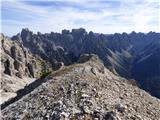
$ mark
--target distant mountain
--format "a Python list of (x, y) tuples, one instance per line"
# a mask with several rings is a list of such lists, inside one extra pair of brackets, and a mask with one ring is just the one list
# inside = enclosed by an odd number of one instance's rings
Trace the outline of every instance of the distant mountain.
[[(118, 40), (119, 36), (121, 37), (121, 35), (120, 34), (116, 34), (112, 37), (103, 35), (104, 34), (96, 34), (92, 32), (87, 33), (84, 28), (79, 28), (81, 29), (73, 29), (72, 32), (65, 30), (62, 31), (62, 34), (58, 33), (54, 33), (52, 32), (49, 34), (42, 34), (38, 32), (37, 34), (33, 34), (32, 32), (27, 29), (23, 29), (21, 33), (11, 38), (14, 40), (18, 40), (17, 39), (22, 42), (25, 47), (29, 48), (31, 52), (38, 55), (42, 58), (47, 60), (54, 64), (55, 61), (62, 62), (66, 65), (72, 64), (72, 63), (76, 62), (79, 56), (84, 53), (92, 53), (96, 54), (104, 61), (105, 65), (111, 68), (111, 69), (115, 69), (119, 72), (123, 72), (123, 75), (128, 75), (128, 71), (126, 70), (126, 66), (124, 66), (124, 63), (129, 61), (119, 57), (121, 56), (125, 57), (130, 58), (130, 52), (131, 46), (127, 40), (121, 38), (119, 38), (123, 40)], [(118, 69), (121, 67), (123, 69)], [(124, 56), (121, 54), (125, 54)], [(113, 57), (111, 56), (115, 56), (115, 58)], [(109, 59), (112, 58), (113, 60)]]
[(38, 32), (37, 34), (33, 34), (32, 32), (27, 29), (23, 29), (21, 33), (11, 38), (14, 40), (18, 40), (34, 54), (37, 54), (38, 55), (45, 60), (46, 60), (53, 64), (53, 65), (59, 62), (63, 62), (66, 65), (73, 63), (72, 62), (69, 58), (69, 54), (68, 54), (64, 51), (63, 47), (57, 45), (56, 46), (54, 42), (47, 38), (48, 35), (46, 34), (44, 35)]
[(137, 57), (134, 61), (133, 65), (132, 72), (133, 77), (137, 80), (144, 89), (151, 92), (151, 94), (157, 97), (160, 97), (160, 41), (159, 43), (157, 42), (158, 43), (154, 43), (147, 45)]
[[(150, 32), (145, 34), (143, 33), (139, 33), (133, 32), (129, 34), (125, 33), (120, 34), (118, 33), (108, 35), (95, 33), (94, 34), (91, 30), (88, 34), (85, 29), (81, 28), (79, 29), (72, 29), (72, 31), (66, 30), (62, 30), (62, 33), (56, 33), (52, 32), (43, 34), (39, 32), (36, 34), (27, 29), (23, 29), (20, 33), (12, 37), (13, 40), (18, 40), (34, 54), (36, 54), (45, 60), (49, 61), (53, 65), (51, 66), (56, 66), (57, 63), (62, 62), (66, 65), (69, 65), (77, 61), (80, 55), (86, 53), (91, 54), (89, 53), (97, 54), (101, 60), (103, 60), (105, 66), (113, 72), (127, 78), (133, 78), (137, 80), (140, 86), (144, 89), (148, 91), (153, 95), (157, 96), (157, 92), (155, 95), (153, 89), (147, 89), (145, 83), (146, 85), (146, 79), (152, 79), (157, 76), (159, 82), (160, 71), (159, 67), (159, 63), (160, 65), (159, 58), (160, 51), (155, 49), (160, 46), (159, 41), (160, 43), (160, 33)], [(153, 83), (149, 85), (150, 87), (154, 84), (154, 80)], [(152, 71), (154, 73), (149, 73)], [(158, 90), (160, 87), (158, 85)], [(153, 47), (156, 45), (156, 48)]]

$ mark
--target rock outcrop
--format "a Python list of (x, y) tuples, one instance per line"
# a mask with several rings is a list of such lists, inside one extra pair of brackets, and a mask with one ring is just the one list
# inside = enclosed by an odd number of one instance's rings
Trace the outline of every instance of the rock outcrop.
[(44, 119), (52, 120), (67, 119), (82, 119), (89, 120), (87, 119), (112, 120), (159, 120), (160, 116), (160, 100), (153, 97), (144, 91), (133, 85), (128, 83), (126, 79), (123, 78), (112, 73), (112, 72), (105, 68), (103, 64), (96, 55), (84, 55), (79, 59), (80, 63), (71, 65), (67, 67), (64, 67), (52, 73), (44, 79), (47, 81), (35, 89), (29, 94), (24, 96), (16, 102), (8, 106), (2, 110), (2, 120), (9, 119), (35, 119), (39, 120)]
[[(1, 46), (0, 50), (1, 54), (1, 72), (0, 70), (1, 76), (1, 90), (2, 98), (1, 102), (7, 101), (4, 99), (6, 98), (10, 98), (9, 96), (16, 95), (16, 91), (22, 88), (27, 84), (31, 83), (32, 82), (36, 79), (42, 76), (44, 73), (45, 72), (49, 71), (49, 63), (47, 63), (43, 60), (37, 56), (34, 55), (18, 41), (13, 41), (1, 34), (0, 37)], [(48, 69), (47, 67), (48, 65)]]
[(37, 63), (43, 61), (39, 58), (34, 56), (25, 48), (23, 46), (20, 42), (19, 44), (18, 41), (13, 41), (6, 37), (2, 34), (1, 35), (1, 56), (2, 70), (1, 68), (2, 73), (8, 74), (8, 75), (12, 76), (16, 76), (20, 78), (24, 77), (22, 76), (33, 77), (39, 77), (40, 75), (41, 69), (37, 64)]

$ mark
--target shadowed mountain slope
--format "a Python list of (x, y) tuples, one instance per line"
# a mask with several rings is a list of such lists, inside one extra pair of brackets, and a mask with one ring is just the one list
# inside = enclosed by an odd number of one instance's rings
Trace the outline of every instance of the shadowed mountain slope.
[[(142, 88), (146, 90), (156, 97), (160, 97), (157, 91), (159, 92), (160, 86), (156, 84), (159, 82), (160, 73), (159, 60), (160, 51), (158, 49), (160, 46), (159, 41), (160, 43), (160, 33), (150, 32), (145, 34), (143, 33), (139, 33), (133, 32), (129, 34), (125, 33), (120, 34), (118, 33), (108, 35), (95, 33), (91, 31), (88, 33), (85, 29), (81, 28), (79, 29), (72, 29), (72, 31), (66, 30), (62, 30), (62, 33), (56, 33), (52, 32), (43, 34), (39, 32), (36, 34), (27, 29), (23, 29), (20, 33), (12, 37), (13, 40), (18, 40), (33, 53), (38, 55), (43, 59), (51, 63), (53, 67), (59, 66), (63, 61), (64, 65), (69, 65), (74, 63), (78, 61), (79, 56), (86, 53), (89, 54), (94, 54), (98, 55), (103, 62), (106, 67), (114, 73), (126, 78), (136, 79), (140, 86)], [(147, 82), (148, 80), (153, 82), (151, 84)], [(156, 80), (149, 80), (150, 79), (154, 79), (156, 76)]]

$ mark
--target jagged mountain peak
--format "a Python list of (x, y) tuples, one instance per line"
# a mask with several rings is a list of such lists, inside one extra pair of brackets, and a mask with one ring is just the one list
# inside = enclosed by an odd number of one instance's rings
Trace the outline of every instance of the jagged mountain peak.
[[(64, 63), (64, 65), (69, 65), (75, 63), (82, 54), (95, 54), (104, 62), (105, 66), (106, 67), (111, 70), (115, 73), (127, 78), (135, 78), (133, 70), (134, 67), (137, 60), (137, 59), (141, 60), (141, 54), (145, 52), (145, 56), (147, 56), (153, 52), (156, 47), (152, 49), (151, 49), (153, 45), (159, 46), (160, 40), (160, 33), (153, 32), (145, 33), (139, 33), (134, 31), (131, 33), (124, 33), (120, 34), (120, 33), (111, 34), (105, 35), (107, 34), (101, 34), (92, 32), (92, 31), (88, 32), (83, 28), (77, 28), (79, 29), (66, 30), (62, 30), (62, 33), (53, 33), (55, 32), (47, 33), (43, 34), (43, 33), (32, 34), (32, 32), (26, 32), (26, 34), (19, 36), (14, 36), (13, 38), (17, 39), (22, 42), (25, 47), (29, 48), (30, 51), (35, 54), (46, 60), (55, 66), (55, 61)], [(158, 66), (159, 62), (154, 62), (154, 66)], [(154, 52), (154, 54), (159, 54), (158, 50), (157, 52)], [(59, 46), (64, 50), (59, 50)], [(158, 61), (157, 57), (152, 57)], [(158, 77), (160, 74), (159, 69), (158, 67), (158, 73), (159, 71)], [(142, 75), (137, 74), (141, 77)], [(149, 77), (153, 77), (152, 75)], [(144, 89), (146, 88), (141, 87)], [(146, 50), (149, 49), (151, 50)], [(141, 80), (144, 81), (146, 80)]]

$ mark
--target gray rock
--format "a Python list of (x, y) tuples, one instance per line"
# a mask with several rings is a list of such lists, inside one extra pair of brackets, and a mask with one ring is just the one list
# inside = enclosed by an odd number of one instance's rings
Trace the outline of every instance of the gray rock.
[(116, 107), (117, 110), (122, 113), (125, 112), (125, 111), (127, 108), (128, 107), (122, 104), (117, 104)]
[(111, 111), (112, 112), (107, 112), (104, 117), (105, 120), (121, 120), (115, 112)]

